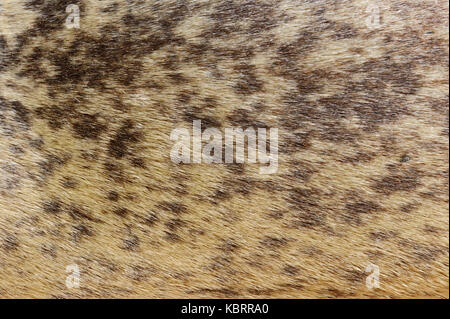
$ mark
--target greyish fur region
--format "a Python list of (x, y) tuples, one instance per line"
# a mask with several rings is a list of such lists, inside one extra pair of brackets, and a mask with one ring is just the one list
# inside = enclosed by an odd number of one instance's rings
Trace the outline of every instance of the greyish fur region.
[[(254, 0), (187, 1), (67, 0), (2, 0), (0, 15), (0, 298), (26, 297), (84, 298), (135, 297), (166, 298), (351, 298), (420, 297), (449, 298), (448, 255), (449, 216), (448, 205), (448, 2), (439, 0), (334, 1)], [(170, 132), (177, 127), (190, 127), (195, 119), (207, 127), (262, 127), (279, 129), (278, 171), (273, 174), (258, 174), (260, 164), (175, 164), (170, 159)], [(79, 6), (80, 28), (66, 28), (67, 5)], [(80, 288), (66, 287), (67, 271), (75, 265), (80, 269)], [(375, 265), (379, 271), (379, 289), (365, 283)]]

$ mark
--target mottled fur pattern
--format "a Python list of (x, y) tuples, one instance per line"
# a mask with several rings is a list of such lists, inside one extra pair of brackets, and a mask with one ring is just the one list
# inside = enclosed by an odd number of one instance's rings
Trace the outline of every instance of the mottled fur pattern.
[[(449, 297), (448, 256), (449, 215), (448, 202), (448, 1), (258, 0), (183, 1), (79, 0), (2, 0), (0, 20), (0, 297), (59, 297), (246, 298)], [(279, 168), (276, 174), (260, 175), (259, 164), (174, 164), (170, 159), (170, 132), (177, 127), (190, 127), (197, 118), (207, 127), (279, 127)], [(73, 3), (80, 7), (80, 28), (66, 28), (66, 7)], [(69, 289), (66, 285), (67, 265), (79, 265), (81, 287)], [(368, 264), (379, 267), (379, 289), (366, 286)], [(367, 9), (376, 2), (380, 16)]]

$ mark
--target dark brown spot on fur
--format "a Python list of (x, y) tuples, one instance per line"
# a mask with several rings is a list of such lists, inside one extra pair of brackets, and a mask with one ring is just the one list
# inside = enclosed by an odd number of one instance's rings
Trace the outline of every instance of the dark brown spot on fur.
[(416, 203), (409, 203), (404, 205), (403, 204), (400, 208), (400, 211), (404, 213), (410, 213), (419, 207), (420, 206)]
[(359, 283), (363, 282), (363, 281), (366, 277), (367, 276), (364, 271), (356, 270), (346, 270), (344, 276), (344, 278), (350, 282)]
[(76, 180), (71, 177), (67, 177), (67, 176), (62, 179), (61, 183), (64, 188), (74, 189), (77, 185), (78, 184)]
[(335, 298), (341, 298), (341, 297), (345, 296), (345, 293), (335, 288), (327, 288), (326, 291), (326, 293), (330, 295)]
[(138, 142), (141, 134), (134, 129), (134, 123), (130, 120), (125, 120), (115, 135), (110, 141), (108, 145), (108, 154), (115, 158), (119, 159), (123, 157), (128, 154), (129, 145)]
[(232, 197), (230, 193), (228, 191), (220, 189), (217, 189), (212, 196), (212, 202), (217, 203), (223, 201)]
[(252, 178), (238, 177), (238, 178), (226, 180), (224, 181), (223, 182), (219, 189), (224, 191), (231, 195), (235, 193), (242, 195), (247, 195), (255, 188), (256, 184), (256, 183)]
[(442, 254), (447, 253), (448, 255), (448, 247), (442, 247), (438, 245), (431, 245), (427, 246), (412, 240), (407, 240), (403, 239), (398, 242), (401, 247), (405, 247), (413, 251), (414, 256), (418, 261), (425, 262), (430, 262), (436, 259), (436, 257)]
[(283, 153), (288, 153), (288, 154), (296, 152), (305, 149), (309, 148), (312, 145), (310, 139), (311, 134), (307, 133), (303, 133), (296, 132), (292, 133), (287, 133), (282, 141), (280, 141), (280, 151)]
[(57, 257), (56, 256), (56, 246), (52, 244), (43, 244), (41, 247), (41, 253), (45, 256), (49, 256), (53, 258)]
[(61, 202), (58, 200), (54, 199), (43, 203), (43, 210), (48, 213), (55, 214), (59, 213), (61, 210)]
[(283, 271), (286, 275), (291, 276), (296, 276), (298, 274), (299, 270), (297, 267), (291, 265), (287, 265), (283, 267)]
[(335, 32), (333, 36), (336, 40), (339, 40), (353, 38), (357, 35), (357, 31), (352, 27), (352, 25), (344, 23), (344, 24), (338, 26), (335, 30)]
[(296, 228), (298, 227), (313, 228), (324, 225), (326, 218), (326, 214), (322, 210), (319, 203), (320, 193), (317, 189), (311, 189), (295, 188), (290, 192), (290, 196), (288, 201), (290, 205), (291, 205), (295, 212), (290, 226)]
[(9, 234), (10, 235), (6, 235), (6, 236), (3, 240), (2, 246), (4, 250), (9, 251), (7, 252), (15, 250), (18, 248), (19, 244), (17, 237), (15, 235)]
[(412, 169), (404, 174), (395, 174), (384, 177), (375, 183), (372, 188), (377, 191), (386, 194), (390, 194), (397, 191), (406, 191), (416, 189), (420, 184), (420, 172), (414, 169)]
[(283, 212), (275, 210), (276, 211), (271, 211), (268, 215), (268, 217), (272, 218), (276, 220), (282, 219), (285, 213), (286, 212)]
[(66, 119), (68, 115), (66, 114), (64, 109), (60, 107), (56, 106), (48, 106), (43, 107), (38, 107), (35, 111), (36, 116), (39, 118), (46, 119), (50, 128), (55, 129), (53, 130), (59, 129), (63, 126), (67, 119)]
[(176, 202), (162, 202), (158, 204), (158, 208), (160, 208), (166, 211), (168, 211), (178, 215), (178, 214), (185, 213), (187, 210), (186, 206), (184, 204)]
[[(228, 1), (220, 2), (214, 9), (211, 18), (216, 21), (212, 29), (207, 32), (204, 36), (211, 37), (220, 37), (229, 36), (236, 32), (241, 31), (250, 34), (256, 34), (267, 31), (276, 26), (281, 17), (276, 17), (273, 4), (269, 4), (252, 0), (236, 1)], [(244, 26), (239, 25), (243, 20), (251, 23), (243, 30)]]
[(168, 241), (172, 242), (176, 242), (181, 240), (180, 236), (175, 233), (171, 232), (165, 232), (165, 236), (164, 238)]
[(77, 135), (83, 138), (96, 139), (101, 133), (105, 131), (106, 125), (99, 122), (98, 119), (98, 114), (91, 115), (89, 114), (78, 114), (77, 121), (72, 124), (74, 130)]
[(405, 154), (405, 155), (402, 156), (400, 160), (400, 162), (404, 163), (409, 161), (410, 159), (410, 157), (409, 156)]
[(139, 265), (134, 265), (130, 267), (130, 271), (127, 271), (127, 276), (133, 280), (139, 282), (145, 280), (153, 271), (154, 273), (154, 267), (143, 266)]
[(119, 195), (116, 191), (110, 191), (107, 196), (107, 199), (114, 202), (117, 202), (120, 196)]
[(125, 217), (129, 214), (129, 210), (128, 209), (123, 207), (120, 207), (116, 209), (115, 208), (114, 213), (117, 215), (121, 217)]
[(74, 240), (75, 241), (77, 242), (81, 240), (83, 236), (92, 236), (93, 234), (90, 228), (87, 226), (83, 224), (78, 224), (80, 225), (73, 226), (72, 229), (73, 229), (72, 236)]
[(107, 162), (104, 164), (104, 168), (105, 172), (109, 178), (116, 182), (121, 183), (126, 182), (127, 180), (124, 173), (122, 165), (119, 163)]
[(15, 111), (16, 115), (16, 120), (26, 125), (27, 126), (29, 126), (30, 122), (30, 113), (28, 109), (23, 106), (23, 104), (17, 101), (14, 101), (10, 104), (12, 105), (12, 109)]
[(366, 152), (358, 152), (353, 156), (348, 156), (343, 159), (343, 162), (346, 163), (350, 163), (354, 164), (359, 163), (367, 163), (371, 161), (375, 156), (376, 155)]
[(284, 238), (270, 237), (264, 237), (264, 238), (260, 240), (261, 245), (267, 248), (274, 249), (276, 249), (281, 248), (281, 247), (286, 245), (288, 241)]
[(145, 225), (146, 224), (150, 226), (153, 226), (155, 223), (159, 221), (159, 219), (158, 215), (154, 212), (149, 212), (144, 218)]
[(173, 72), (169, 74), (168, 75), (169, 79), (176, 85), (180, 85), (185, 83), (189, 81), (188, 80), (186, 77), (186, 76), (179, 72)]
[(92, 217), (91, 217), (89, 213), (77, 207), (72, 206), (69, 210), (69, 214), (74, 220), (78, 220), (85, 219), (90, 221), (94, 221), (96, 219)]
[(202, 288), (194, 291), (190, 291), (187, 293), (196, 293), (194, 294), (203, 293), (209, 293), (221, 296), (231, 297), (234, 296), (239, 296), (239, 293), (236, 291), (230, 288), (222, 288), (218, 289), (206, 288)]
[(43, 145), (44, 145), (44, 142), (42, 138), (40, 137), (33, 139), (29, 142), (30, 146), (38, 150), (41, 150)]
[(136, 157), (135, 157), (131, 159), (131, 163), (133, 167), (146, 168), (145, 162), (144, 159)]
[(234, 87), (235, 91), (239, 94), (250, 95), (262, 90), (263, 84), (256, 75), (255, 67), (253, 65), (245, 64), (241, 64), (234, 68), (239, 73), (239, 77), (237, 82)]
[(223, 244), (218, 248), (221, 250), (225, 252), (226, 253), (232, 253), (237, 250), (240, 246), (240, 245), (236, 243), (233, 239), (228, 239), (223, 242)]
[(138, 237), (136, 235), (130, 234), (130, 235), (123, 239), (123, 247), (121, 248), (128, 250), (136, 250), (139, 245), (140, 241)]
[(178, 218), (174, 218), (176, 219), (171, 219), (165, 223), (165, 226), (172, 232), (177, 230), (186, 225), (186, 222)]
[(307, 182), (316, 171), (313, 167), (312, 165), (299, 161), (293, 161), (292, 166), (294, 171), (289, 174), (289, 177), (293, 178), (301, 182)]
[(269, 289), (271, 288), (263, 289), (251, 288), (247, 291), (251, 294), (259, 296), (264, 295), (271, 296), (273, 294), (274, 290), (275, 289)]
[(70, 156), (65, 156), (62, 158), (58, 156), (54, 155), (50, 154), (52, 155), (47, 155), (47, 159), (38, 163), (40, 169), (43, 176), (48, 176), (53, 174), (54, 170), (58, 167), (63, 165), (68, 161), (69, 157)]
[(359, 225), (361, 222), (361, 215), (364, 214), (373, 213), (381, 209), (379, 205), (373, 202), (369, 201), (359, 201), (357, 202), (347, 203), (345, 209), (343, 216), (342, 216), (345, 222), (355, 225)]
[(111, 4), (106, 7), (102, 9), (102, 12), (108, 13), (112, 13), (117, 12), (118, 8), (118, 3), (113, 3)]
[(309, 228), (313, 228), (324, 225), (325, 223), (326, 218), (326, 214), (325, 213), (318, 210), (319, 209), (313, 209), (315, 210), (305, 211), (301, 211), (294, 214), (290, 224), (290, 227), (298, 228), (299, 227)]

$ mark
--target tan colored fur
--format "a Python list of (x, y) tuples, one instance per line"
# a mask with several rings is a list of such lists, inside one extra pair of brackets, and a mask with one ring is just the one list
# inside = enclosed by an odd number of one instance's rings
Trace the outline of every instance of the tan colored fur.
[[(251, 298), (386, 298), (449, 297), (448, 260), (448, 5), (445, 1), (372, 1), (380, 7), (380, 27), (367, 27), (369, 1), (124, 1), (1, 1), (0, 27), (0, 297), (42, 297)], [(259, 164), (231, 165), (175, 164), (170, 161), (170, 131), (177, 127), (190, 127), (194, 118), (211, 127), (256, 126), (278, 127), (280, 137), (279, 170), (273, 175), (258, 175)], [(67, 4), (80, 4), (80, 29), (64, 28)], [(76, 264), (81, 272), (80, 288), (66, 288), (66, 266)], [(380, 288), (368, 289), (366, 267), (372, 263), (380, 268)]]

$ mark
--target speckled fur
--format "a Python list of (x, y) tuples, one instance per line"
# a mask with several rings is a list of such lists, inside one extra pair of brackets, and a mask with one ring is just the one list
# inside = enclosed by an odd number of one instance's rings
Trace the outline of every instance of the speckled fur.
[[(449, 211), (448, 204), (448, 1), (373, 1), (380, 5), (380, 28), (367, 28), (367, 1), (228, 0), (224, 1), (38, 0), (4, 0), (0, 14), (0, 297), (83, 297), (222, 298), (449, 297), (448, 260)], [(259, 164), (176, 165), (169, 160), (171, 129), (189, 127), (196, 118), (209, 127), (279, 127), (279, 169), (275, 175), (258, 175)], [(81, 7), (80, 29), (65, 29), (66, 6), (73, 3)], [(65, 287), (66, 265), (79, 264), (82, 284), (78, 290)], [(380, 289), (368, 289), (365, 283), (369, 263), (380, 268)]]

